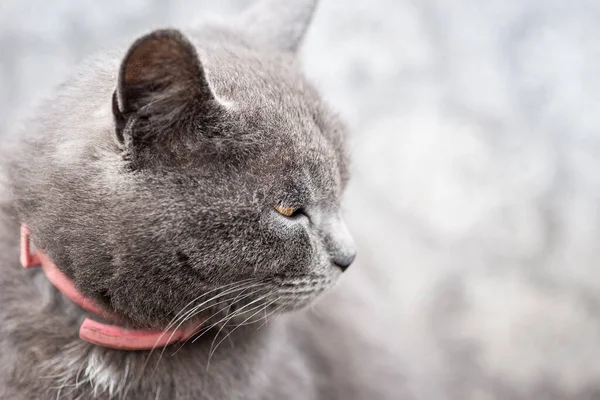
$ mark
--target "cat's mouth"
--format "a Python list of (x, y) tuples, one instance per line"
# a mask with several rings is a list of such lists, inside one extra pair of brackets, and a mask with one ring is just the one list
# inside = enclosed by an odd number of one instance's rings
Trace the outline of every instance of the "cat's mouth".
[(267, 281), (260, 282), (249, 280), (228, 284), (216, 289), (207, 291), (178, 310), (167, 324), (166, 328), (181, 327), (191, 327), (199, 336), (213, 329), (221, 330), (227, 327), (234, 327), (253, 324), (263, 325), (269, 320), (283, 313), (300, 309), (309, 305), (325, 291), (334, 285), (335, 278), (324, 276), (297, 278), (274, 278)]
[(213, 328), (221, 328), (225, 326), (236, 326), (265, 322), (269, 319), (283, 313), (304, 308), (312, 303), (325, 291), (331, 288), (335, 283), (335, 278), (324, 276), (293, 278), (275, 278), (265, 282), (254, 282), (250, 281), (243, 285), (231, 284), (209, 297), (210, 292), (200, 297), (206, 300), (197, 300), (193, 306), (189, 305), (180, 310), (174, 319), (179, 320), (181, 324), (196, 320), (204, 321), (197, 329), (203, 331)]
[(331, 288), (335, 283), (335, 279), (330, 276), (307, 276), (309, 277), (276, 279), (273, 282), (273, 296), (277, 299), (276, 304), (283, 309), (287, 311), (296, 310), (307, 306), (318, 298), (322, 293)]

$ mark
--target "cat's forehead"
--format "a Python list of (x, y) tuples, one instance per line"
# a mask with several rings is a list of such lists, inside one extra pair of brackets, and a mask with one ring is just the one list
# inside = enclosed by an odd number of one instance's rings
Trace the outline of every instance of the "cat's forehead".
[(238, 125), (239, 134), (253, 137), (262, 143), (262, 150), (254, 159), (261, 169), (266, 165), (284, 170), (316, 185), (335, 187), (347, 177), (347, 163), (344, 145), (344, 127), (321, 99), (317, 92), (301, 73), (296, 58), (288, 54), (258, 52), (250, 48), (214, 44), (199, 48), (200, 59), (205, 67), (208, 79), (217, 97), (235, 118), (241, 121)]
[(215, 92), (222, 100), (231, 102), (235, 105), (272, 107), (278, 105), (282, 109), (286, 107), (297, 107), (303, 103), (312, 103), (319, 102), (319, 97), (317, 93), (310, 85), (301, 72), (297, 60), (293, 55), (279, 52), (260, 51), (232, 42), (210, 42), (197, 46), (200, 61), (206, 72), (208, 81)]
[(270, 134), (265, 137), (266, 142), (263, 146), (264, 151), (257, 153), (250, 161), (250, 165), (260, 174), (266, 174), (273, 179), (272, 183), (292, 193), (296, 191), (304, 192), (309, 197), (315, 200), (319, 198), (334, 201), (339, 198), (347, 177), (347, 164), (346, 155), (343, 148), (337, 146), (330, 137), (336, 132), (326, 132), (315, 120), (311, 119), (303, 123), (293, 124), (274, 124), (275, 128), (266, 128), (271, 130)]

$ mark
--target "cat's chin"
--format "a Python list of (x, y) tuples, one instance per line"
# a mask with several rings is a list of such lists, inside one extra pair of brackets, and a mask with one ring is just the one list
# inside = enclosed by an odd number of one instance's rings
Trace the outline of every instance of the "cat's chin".
[(271, 280), (267, 283), (262, 283), (260, 295), (248, 297), (242, 300), (232, 302), (211, 317), (210, 319), (218, 322), (213, 322), (213, 326), (226, 327), (254, 324), (261, 325), (273, 318), (285, 313), (297, 311), (307, 308), (321, 296), (335, 285), (341, 273), (334, 270), (328, 275), (320, 275), (285, 277), (279, 277)]
[(209, 289), (188, 302), (182, 302), (182, 306), (171, 315), (148, 321), (137, 319), (129, 319), (127, 313), (122, 314), (124, 321), (132, 321), (127, 327), (138, 328), (145, 328), (150, 327), (154, 329), (191, 328), (199, 333), (209, 328), (220, 328), (224, 326), (243, 325), (259, 322), (284, 313), (298, 311), (308, 307), (336, 284), (342, 272), (334, 268), (328, 268), (326, 274), (321, 274), (286, 276), (280, 276), (261, 281), (242, 280), (240, 284), (225, 284), (219, 290)]
[(257, 306), (252, 308), (248, 311), (244, 310), (244, 306), (229, 310), (229, 316), (225, 316), (218, 325), (225, 328), (229, 327), (249, 325), (255, 325), (261, 327), (267, 324), (269, 320), (277, 317), (283, 314), (300, 311), (309, 307), (335, 284), (335, 280), (331, 280), (327, 285), (314, 288), (304, 293), (288, 294), (275, 294), (263, 303), (263, 306)]
[(282, 312), (289, 311), (295, 311), (303, 309), (309, 306), (319, 298), (323, 294), (332, 288), (337, 282), (341, 272), (334, 270), (330, 274), (299, 277), (293, 277), (278, 279), (273, 282), (272, 295), (274, 303)]

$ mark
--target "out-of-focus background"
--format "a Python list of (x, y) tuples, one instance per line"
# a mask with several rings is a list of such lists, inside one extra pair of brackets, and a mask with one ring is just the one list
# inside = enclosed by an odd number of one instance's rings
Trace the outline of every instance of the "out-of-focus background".
[[(323, 0), (300, 55), (306, 71), (332, 105), (345, 117), (351, 127), (355, 171), (345, 210), (361, 252), (357, 268), (371, 268), (381, 290), (387, 292), (403, 327), (397, 338), (406, 348), (407, 381), (411, 381), (418, 399), (600, 399), (600, 77), (600, 3), (593, 0)], [(250, 1), (168, 0), (1, 0), (0, 5), (0, 139), (86, 55), (156, 27), (188, 25), (211, 15), (227, 16), (243, 8)]]

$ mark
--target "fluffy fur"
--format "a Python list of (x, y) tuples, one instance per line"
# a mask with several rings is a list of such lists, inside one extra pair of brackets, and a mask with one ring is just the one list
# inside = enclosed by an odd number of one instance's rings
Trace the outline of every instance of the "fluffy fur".
[[(311, 311), (305, 308), (332, 286), (354, 258), (354, 246), (339, 213), (339, 203), (349, 176), (343, 126), (299, 71), (294, 53), (311, 17), (315, 2), (308, 1), (283, 7), (276, 2), (263, 1), (230, 26), (210, 26), (188, 31), (158, 30), (138, 39), (125, 51), (93, 58), (65, 83), (29, 126), (17, 151), (28, 156), (8, 164), (11, 197), (2, 202), (3, 225), (0, 230), (0, 301), (4, 306), (0, 314), (0, 398), (129, 399), (306, 399), (397, 398), (401, 395), (396, 366), (381, 354), (394, 348), (367, 305), (367, 293), (340, 292), (320, 301)], [(197, 340), (154, 352), (121, 352), (93, 346), (77, 339), (77, 326), (85, 314), (60, 296), (38, 272), (21, 271), (17, 263), (19, 222), (29, 224), (35, 240), (82, 291), (123, 317), (129, 326), (161, 328), (184, 324), (198, 325)], [(274, 211), (276, 204), (299, 210), (289, 218)], [(354, 324), (348, 326), (348, 310), (360, 313)], [(374, 364), (363, 360), (364, 353), (376, 358)]]

